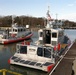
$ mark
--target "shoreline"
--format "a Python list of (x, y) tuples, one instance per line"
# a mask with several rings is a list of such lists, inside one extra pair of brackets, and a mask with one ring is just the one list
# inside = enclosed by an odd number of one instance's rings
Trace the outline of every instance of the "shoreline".
[[(37, 31), (41, 28), (35, 27), (33, 28), (32, 26), (30, 29), (29, 27), (29, 30), (33, 31)], [(0, 27), (0, 30), (10, 29), (12, 27)]]

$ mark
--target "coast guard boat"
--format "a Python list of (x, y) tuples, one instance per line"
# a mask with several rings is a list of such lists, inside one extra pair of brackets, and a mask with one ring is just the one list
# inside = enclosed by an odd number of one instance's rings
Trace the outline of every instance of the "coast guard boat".
[[(12, 25), (12, 26), (10, 30), (8, 29), (7, 28), (4, 32), (3, 30), (3, 33), (0, 34), (0, 44), (5, 44), (3, 45), (16, 42), (25, 40), (31, 38), (31, 37), (33, 34), (31, 31), (27, 30), (27, 28), (20, 26), (17, 25), (17, 23), (13, 24)], [(30, 26), (25, 26), (28, 27)]]
[(66, 48), (69, 46), (70, 40), (65, 34), (64, 36), (64, 30), (57, 27), (54, 28), (54, 26), (52, 24), (51, 18), (49, 14), (49, 12), (48, 10), (47, 17), (48, 17), (47, 20), (47, 24), (46, 28), (41, 29), (38, 31), (39, 35), (39, 38), (35, 45), (26, 45), (25, 43), (19, 44), (18, 43), (16, 49), (17, 49), (16, 53), (10, 58), (8, 62), (11, 64), (19, 65), (22, 66), (36, 69), (41, 70), (47, 72), (51, 71), (55, 65), (57, 60), (56, 61), (57, 57), (61, 56), (65, 49)]

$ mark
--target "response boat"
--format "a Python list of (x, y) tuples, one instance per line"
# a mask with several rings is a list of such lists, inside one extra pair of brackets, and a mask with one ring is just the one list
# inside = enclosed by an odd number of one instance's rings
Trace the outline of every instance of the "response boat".
[[(12, 24), (12, 25), (11, 29), (7, 29), (3, 31), (0, 35), (0, 44), (5, 44), (3, 45), (7, 44), (21, 41), (28, 39), (30, 39), (33, 34), (31, 31), (27, 30), (28, 29), (22, 26), (18, 26), (17, 23), (16, 23)], [(28, 27), (29, 27), (29, 26), (28, 25)]]
[(12, 64), (18, 65), (22, 66), (36, 69), (41, 70), (47, 72), (51, 71), (55, 65), (56, 63), (59, 59), (56, 58), (60, 57), (67, 47), (69, 47), (70, 43), (70, 39), (64, 34), (64, 29), (58, 28), (59, 27), (54, 27), (52, 24), (51, 17), (49, 13), (49, 11), (48, 9), (47, 18), (48, 16), (47, 20), (47, 24), (46, 28), (41, 29), (38, 31), (39, 35), (39, 38), (35, 45), (28, 45), (30, 44), (26, 45), (25, 43), (19, 44), (18, 43), (16, 49), (17, 49), (16, 53), (10, 58), (9, 63)]

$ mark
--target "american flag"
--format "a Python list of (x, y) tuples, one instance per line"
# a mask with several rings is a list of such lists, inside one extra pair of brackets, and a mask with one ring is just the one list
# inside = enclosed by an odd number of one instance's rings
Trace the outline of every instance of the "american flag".
[(51, 17), (49, 13), (49, 9), (47, 12), (47, 20), (51, 21)]

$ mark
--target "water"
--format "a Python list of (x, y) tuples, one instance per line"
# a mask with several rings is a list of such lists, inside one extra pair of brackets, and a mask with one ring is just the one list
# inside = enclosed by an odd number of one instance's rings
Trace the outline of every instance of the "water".
[[(24, 75), (46, 75), (49, 74), (38, 70), (28, 68), (15, 65), (12, 65), (8, 64), (8, 60), (13, 54), (14, 56), (14, 54), (16, 50), (16, 43), (12, 44), (6, 45), (0, 45), (0, 69), (6, 69), (14, 71), (20, 73)], [(71, 40), (71, 41), (75, 41), (73, 40), (76, 39), (76, 30), (65, 30), (66, 35), (68, 35)], [(37, 32), (34, 32), (34, 36), (32, 37), (33, 43), (38, 39), (38, 35)]]
[(65, 30), (66, 35), (68, 35), (68, 37), (72, 40), (70, 41), (74, 41), (75, 38), (76, 40), (76, 30)]

